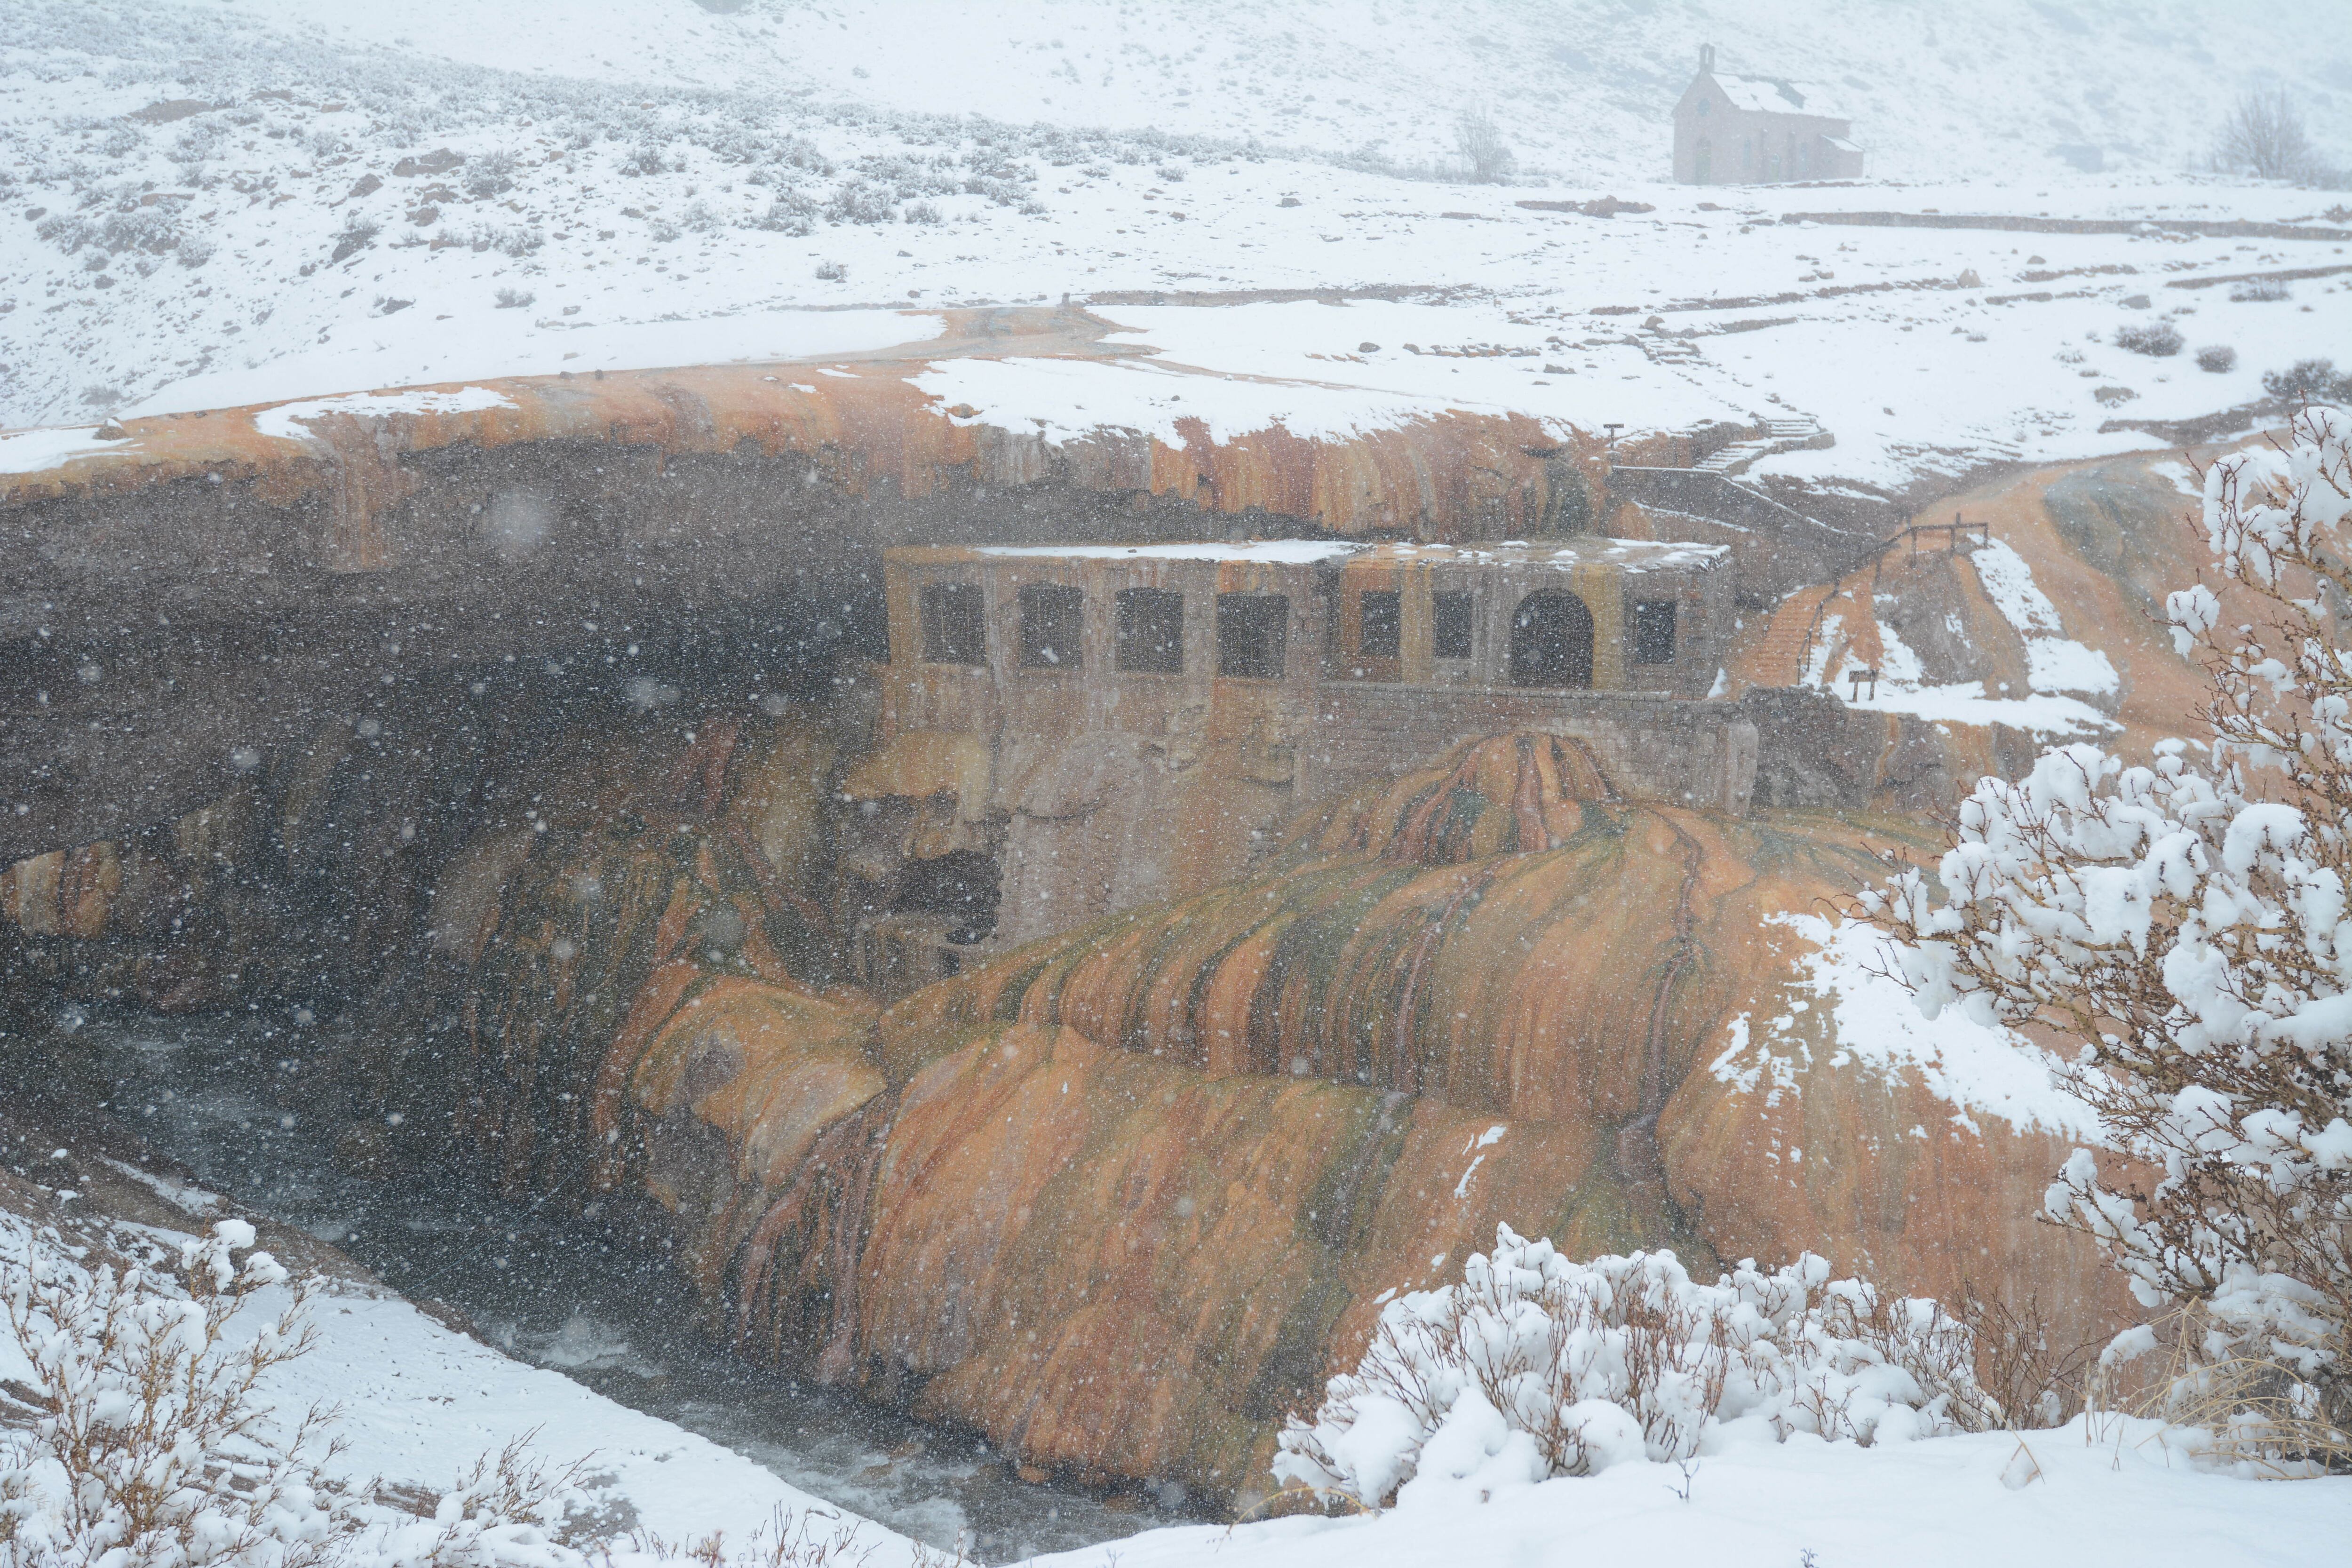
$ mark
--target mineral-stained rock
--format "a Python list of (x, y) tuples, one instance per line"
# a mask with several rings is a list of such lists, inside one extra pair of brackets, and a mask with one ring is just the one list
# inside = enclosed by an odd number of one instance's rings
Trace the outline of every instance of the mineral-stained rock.
[[(1383, 1299), (1447, 1279), (1501, 1221), (1580, 1254), (1667, 1244), (1696, 1268), (1812, 1249), (1901, 1289), (2006, 1288), (2086, 1333), (2118, 1306), (2110, 1274), (2031, 1214), (2074, 1125), (1979, 1092), (1932, 1041), (1905, 1056), (1857, 1032), (1885, 1023), (1824, 977), (1825, 911), (1882, 869), (1879, 850), (1927, 848), (1935, 830), (1916, 818), (1764, 808), (1743, 817), (1618, 799), (1589, 753), (1550, 734), (1496, 735), (1295, 821), (1251, 875), (1010, 951), (882, 1010), (844, 973), (832, 888), (856, 832), (976, 834), (961, 796), (1013, 794), (1038, 823), (1118, 803), (1121, 759), (1082, 756), (1016, 781), (974, 779), (952, 747), (860, 760), (808, 712), (593, 728), (510, 764), (406, 918), (453, 984), (454, 1037), (415, 1060), (446, 1077), (457, 1130), (510, 1193), (612, 1211), (667, 1242), (737, 1348), (985, 1432), (1018, 1465), (1240, 1492), (1257, 1483), (1279, 1422), (1361, 1348)], [(363, 751), (350, 738), (269, 782), (275, 843), (302, 875), (331, 881)], [(191, 867), (246, 806), (176, 829), (167, 864)], [(2041, 1086), (2043, 1059), (1990, 1036), (1972, 1044)], [(19, 868), (16, 908), (64, 911), (50, 881)], [(865, 793), (932, 803), (931, 818), (866, 816)], [(398, 1166), (411, 1152), (378, 1139), (347, 1152), (355, 1167)]]
[(882, 1092), (883, 1079), (865, 1053), (875, 1009), (859, 993), (821, 994), (788, 979), (708, 973), (688, 962), (673, 962), (653, 975), (599, 1068), (589, 1115), (590, 1146), (604, 1154), (595, 1168), (594, 1187), (608, 1192), (634, 1183), (670, 1213), (691, 1245), (683, 1264), (709, 1294), (718, 1295), (729, 1261), (829, 1131)]
[[(873, 1193), (854, 1344), (866, 1382), (911, 1394), (918, 1412), (977, 1426), (1034, 1463), (1110, 1475), (1173, 1477), (1213, 1492), (1229, 1492), (1257, 1478), (1280, 1416), (1320, 1391), (1335, 1338), (1360, 1343), (1382, 1292), (1431, 1285), (1538, 1194), (1571, 1193), (1591, 1175), (1595, 1139), (1586, 1126), (1515, 1127), (1439, 1103), (1310, 1079), (1215, 1077), (1100, 1045), (1069, 1026), (1013, 1023), (930, 1065), (904, 1092)], [(1603, 1239), (1570, 1223), (1563, 1242), (1589, 1252)]]
[(104, 841), (75, 849), (53, 851), (20, 861), (0, 873), (0, 910), (29, 934), (95, 938), (105, 932), (110, 906), (122, 887), (122, 864), (115, 844)]
[[(1019, 1464), (1095, 1475), (1173, 1478), (1214, 1493), (1251, 1485), (1282, 1417), (1360, 1346), (1386, 1294), (1439, 1282), (1502, 1221), (1580, 1253), (1672, 1244), (1702, 1271), (1727, 1258), (1819, 1250), (1900, 1287), (2030, 1290), (2064, 1324), (2087, 1328), (2118, 1307), (2109, 1278), (2063, 1236), (2030, 1221), (2065, 1129), (2000, 1117), (1970, 1097), (1956, 1065), (1848, 1049), (1835, 996), (1809, 968), (1826, 930), (1798, 921), (1876, 872), (1878, 847), (1924, 844), (1919, 824), (1771, 811), (1742, 818), (1613, 801), (1588, 758), (1552, 736), (1509, 735), (1477, 743), (1301, 825), (1282, 864), (1262, 876), (1019, 950), (874, 1015), (868, 1004), (667, 938), (587, 1081), (589, 1045), (505, 1054), (536, 1073), (527, 1102), (509, 1092), (502, 1138), (542, 1141), (525, 1184), (647, 1196), (739, 1348), (987, 1432)], [(520, 1043), (545, 1005), (515, 997), (501, 1027)]]

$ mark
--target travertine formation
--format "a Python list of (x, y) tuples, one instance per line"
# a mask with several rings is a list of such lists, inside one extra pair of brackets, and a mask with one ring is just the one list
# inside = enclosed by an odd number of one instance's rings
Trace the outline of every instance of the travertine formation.
[[(2079, 1323), (2116, 1308), (2090, 1261), (2026, 1217), (2060, 1142), (1979, 1113), (1966, 1127), (1918, 1077), (1843, 1061), (1822, 1023), (1765, 1089), (1707, 1071), (1732, 1020), (1784, 1007), (1810, 944), (1769, 917), (1838, 896), (1872, 868), (1874, 846), (1919, 843), (1916, 826), (1606, 803), (1589, 756), (1552, 736), (1489, 740), (1301, 826), (1278, 868), (1160, 910), (1115, 918), (926, 988), (877, 1016), (861, 994), (813, 984), (772, 942), (775, 907), (710, 849), (617, 848), (596, 834), (527, 862), (476, 967), (469, 1028), (480, 1099), (471, 1129), (520, 1191), (640, 1205), (693, 1271), (740, 1346), (981, 1428), (1028, 1463), (1107, 1476), (1174, 1477), (1218, 1492), (1255, 1485), (1277, 1421), (1365, 1331), (1381, 1292), (1434, 1282), (1500, 1220), (1581, 1251), (1668, 1243), (1698, 1262), (1811, 1247), (1881, 1277), (1946, 1292), (1990, 1270)], [(733, 913), (732, 951), (709, 942)], [(580, 906), (583, 876), (605, 909)]]
[[(23, 788), (0, 899), (20, 978), (173, 1008), (302, 1003), (320, 986), (361, 1024), (341, 1079), (376, 1164), (466, 1152), (511, 1192), (588, 1211), (669, 1246), (741, 1351), (980, 1427), (1024, 1464), (1243, 1493), (1260, 1484), (1274, 1427), (1360, 1340), (1383, 1293), (1442, 1279), (1502, 1221), (1575, 1252), (1672, 1244), (1697, 1266), (1814, 1250), (1899, 1288), (1997, 1288), (2088, 1331), (2122, 1308), (2104, 1272), (2030, 1215), (2066, 1137), (1971, 1100), (1948, 1064), (1853, 1050), (1819, 983), (1817, 915), (1936, 830), (1927, 815), (1980, 769), (2017, 767), (2038, 742), (2027, 729), (1850, 707), (1801, 679), (1912, 648), (1927, 685), (2028, 683), (2046, 663), (1967, 551), (1887, 562), (1743, 616), (1723, 671), (1681, 670), (1666, 690), (1579, 693), (1581, 719), (1436, 679), (1434, 626), (1398, 620), (1397, 676), (1429, 636), (1427, 680), (1314, 678), (1304, 731), (1271, 733), (1250, 702), (1114, 724), (877, 663), (904, 615), (881, 587), (886, 546), (1200, 538), (1203, 517), (1270, 510), (1322, 534), (1475, 539), (1659, 521), (1592, 515), (1591, 456), (1507, 422), (1458, 416), (1347, 442), (1111, 437), (1055, 447), (924, 404), (899, 367), (852, 367), (812, 394), (747, 367), (509, 384), (470, 412), (320, 413), (306, 437), (261, 435), (246, 415), (142, 424), (126, 453), (10, 483), (25, 567), (5, 632), (55, 618), (0, 752), (50, 770)], [(2196, 684), (2136, 612), (2188, 574), (2158, 482), (2143, 468), (2029, 479), (1968, 504), (2033, 572), (2064, 631), (2112, 656), (2116, 683), (2082, 700), (2136, 742), (2179, 722)], [(1751, 742), (1752, 795), (1659, 786), (1659, 757), (1699, 722)], [(681, 624), (710, 637), (676, 660), (705, 684), (686, 692), (603, 661)], [(891, 921), (978, 931), (950, 976), (876, 952)], [(1329, 656), (1366, 657), (1366, 578), (1341, 588)], [(171, 733), (212, 749), (190, 765), (132, 766)]]

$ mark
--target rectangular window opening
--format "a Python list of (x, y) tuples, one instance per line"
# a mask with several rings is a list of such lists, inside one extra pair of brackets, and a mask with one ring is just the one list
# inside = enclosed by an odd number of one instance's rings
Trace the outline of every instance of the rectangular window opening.
[(1223, 594), (1217, 596), (1217, 631), (1220, 676), (1228, 679), (1280, 679), (1284, 672), (1288, 602), (1286, 595)]
[(1359, 653), (1368, 658), (1397, 658), (1401, 644), (1401, 594), (1396, 591), (1367, 591), (1359, 596)]
[(925, 662), (975, 666), (985, 662), (985, 638), (982, 589), (972, 584), (935, 584), (923, 587), (919, 600)]
[(1433, 596), (1434, 658), (1449, 659), (1467, 659), (1473, 657), (1473, 595), (1465, 592), (1437, 593)]
[(1115, 664), (1119, 672), (1181, 675), (1182, 668), (1183, 595), (1177, 591), (1148, 588), (1122, 589), (1117, 595), (1115, 623)]
[(1078, 587), (1034, 584), (1022, 587), (1018, 594), (1020, 663), (1024, 668), (1074, 669), (1080, 668), (1085, 595)]
[(1675, 658), (1676, 603), (1672, 600), (1637, 602), (1634, 606), (1634, 640), (1633, 661), (1636, 665), (1660, 665), (1672, 663)]

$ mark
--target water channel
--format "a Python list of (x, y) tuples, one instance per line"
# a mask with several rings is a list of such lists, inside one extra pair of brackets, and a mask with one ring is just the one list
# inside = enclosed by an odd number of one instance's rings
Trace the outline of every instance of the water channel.
[(731, 1357), (696, 1335), (692, 1288), (662, 1260), (619, 1247), (588, 1223), (501, 1200), (459, 1170), (435, 1172), (429, 1180), (365, 1180), (338, 1167), (332, 1146), (341, 1126), (306, 1116), (304, 1043), (314, 1032), (251, 1017), (168, 1017), (95, 1009), (75, 1020), (114, 1110), (209, 1186), (337, 1247), (409, 1299), (436, 1298), (462, 1310), (481, 1336), (522, 1361), (557, 1370), (621, 1404), (671, 1422), (745, 1455), (791, 1484), (930, 1544), (996, 1563), (1112, 1540), (1164, 1524), (1201, 1521), (1178, 1488), (1108, 1495), (1025, 1481), (977, 1435), (921, 1424), (879, 1405)]

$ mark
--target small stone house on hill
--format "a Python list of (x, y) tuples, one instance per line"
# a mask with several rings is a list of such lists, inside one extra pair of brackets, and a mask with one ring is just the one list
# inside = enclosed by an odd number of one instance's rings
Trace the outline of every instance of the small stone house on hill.
[(1822, 89), (1799, 82), (1730, 75), (1716, 69), (1714, 47), (1703, 46), (1699, 70), (1675, 110), (1674, 179), (1684, 184), (1756, 184), (1857, 178), (1864, 173), (1864, 153), (1851, 137), (1851, 123)]

